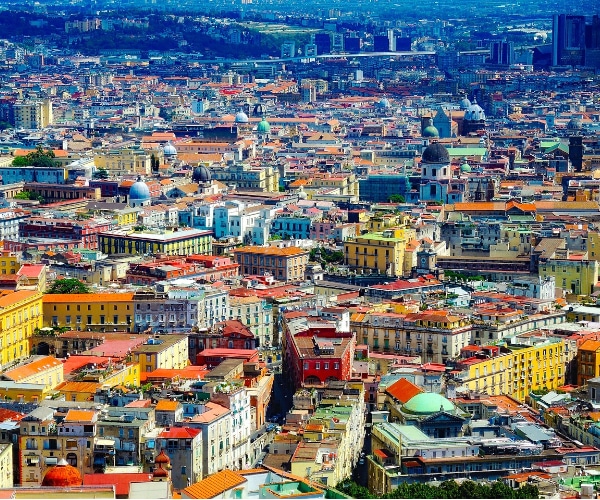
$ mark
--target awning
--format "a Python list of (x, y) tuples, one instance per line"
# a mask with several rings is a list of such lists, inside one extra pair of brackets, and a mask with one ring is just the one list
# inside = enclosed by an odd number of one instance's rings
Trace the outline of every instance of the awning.
[(146, 442), (146, 448), (149, 449), (154, 449), (155, 447), (155, 440), (149, 440), (147, 441)]
[(58, 458), (56, 457), (47, 457), (45, 460), (46, 465), (56, 465), (58, 462)]
[(113, 439), (99, 439), (96, 441), (96, 445), (99, 446), (115, 446), (115, 440)]

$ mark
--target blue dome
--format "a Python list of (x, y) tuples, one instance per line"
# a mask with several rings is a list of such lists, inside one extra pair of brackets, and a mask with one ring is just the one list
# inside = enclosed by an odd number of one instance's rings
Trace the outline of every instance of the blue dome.
[(378, 107), (383, 108), (389, 108), (390, 106), (390, 102), (387, 98), (383, 98), (376, 103)]
[(242, 111), (241, 111), (237, 113), (235, 117), (235, 123), (248, 123), (249, 119), (247, 115)]
[(468, 110), (472, 103), (471, 102), (468, 98), (465, 97), (465, 98), (460, 101), (460, 109), (464, 111)]
[(169, 142), (164, 146), (163, 151), (164, 155), (167, 156), (175, 156), (177, 155), (177, 151), (175, 147), (170, 143), (172, 142)]
[(129, 196), (129, 200), (147, 200), (151, 197), (149, 188), (145, 183), (139, 180), (133, 184), (130, 189)]
[(478, 105), (476, 101), (466, 110), (464, 117), (464, 121), (484, 121), (486, 117), (483, 109)]

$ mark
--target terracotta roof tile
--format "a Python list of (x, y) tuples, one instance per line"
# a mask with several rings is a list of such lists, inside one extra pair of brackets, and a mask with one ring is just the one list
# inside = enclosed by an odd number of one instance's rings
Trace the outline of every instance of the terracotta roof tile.
[(406, 379), (402, 378), (387, 388), (386, 392), (394, 398), (404, 404), (417, 394), (424, 392), (423, 390)]
[(236, 472), (225, 469), (208, 477), (205, 479), (188, 487), (183, 490), (187, 497), (197, 499), (209, 499), (221, 494), (228, 490), (241, 485), (247, 481), (242, 475)]

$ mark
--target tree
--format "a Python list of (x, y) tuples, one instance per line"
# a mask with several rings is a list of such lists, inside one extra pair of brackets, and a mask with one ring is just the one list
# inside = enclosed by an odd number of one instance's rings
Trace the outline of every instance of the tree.
[(57, 166), (57, 162), (55, 160), (55, 153), (50, 149), (44, 150), (42, 146), (38, 145), (35, 150), (32, 151), (25, 156), (18, 156), (13, 159), (12, 166), (33, 166), (43, 168), (49, 168)]
[(101, 179), (103, 180), (108, 179), (109, 175), (108, 171), (102, 167), (94, 172), (93, 177), (96, 179)]
[(389, 197), (389, 201), (392, 203), (403, 203), (405, 202), (405, 198), (401, 195), (397, 194), (394, 194)]
[(160, 164), (158, 159), (155, 155), (154, 152), (151, 156), (151, 168), (153, 173), (158, 173)]
[(57, 279), (51, 286), (47, 293), (52, 294), (71, 294), (86, 293), (90, 293), (90, 291), (86, 284), (77, 279), (73, 278)]
[(12, 166), (16, 166), (19, 167), (23, 166), (27, 166), (29, 165), (29, 161), (28, 161), (26, 156), (18, 156), (14, 158), (12, 162)]

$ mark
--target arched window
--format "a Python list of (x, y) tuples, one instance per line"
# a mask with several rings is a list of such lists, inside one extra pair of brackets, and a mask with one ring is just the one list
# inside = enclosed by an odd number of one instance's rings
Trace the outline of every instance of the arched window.
[(66, 457), (66, 460), (68, 464), (74, 467), (77, 467), (77, 455), (74, 453), (68, 453)]

